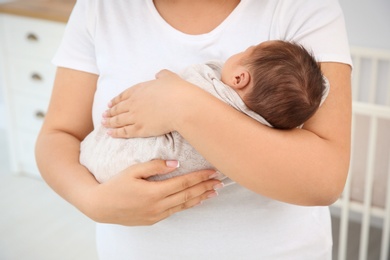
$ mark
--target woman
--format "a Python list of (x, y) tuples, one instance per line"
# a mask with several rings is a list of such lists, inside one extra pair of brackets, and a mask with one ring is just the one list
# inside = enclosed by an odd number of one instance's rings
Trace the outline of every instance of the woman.
[[(58, 67), (51, 103), (37, 143), (37, 161), (44, 178), (53, 189), (97, 223), (97, 243), (100, 259), (269, 259), (330, 259), (332, 246), (328, 205), (334, 202), (342, 191), (348, 170), (349, 158), (351, 109), (349, 53), (342, 13), (336, 0), (317, 1), (201, 0), (194, 1), (140, 0), (129, 1), (79, 0), (71, 16), (62, 45), (54, 60)], [(181, 79), (168, 70), (160, 72), (156, 80), (130, 87), (138, 82), (152, 79), (155, 72), (165, 68), (175, 72), (189, 64), (215, 59), (222, 60), (246, 47), (271, 39), (295, 41), (312, 50), (331, 86), (327, 100), (314, 116), (300, 129), (282, 131), (264, 127)], [(100, 125), (103, 112), (105, 124), (112, 128), (110, 135), (123, 138), (156, 135), (176, 130), (210, 162), (237, 183), (215, 192), (220, 185), (215, 173), (207, 170), (159, 182), (144, 181), (149, 176), (168, 172), (178, 165), (176, 161), (155, 161), (130, 167), (106, 183), (98, 184), (91, 174), (78, 163), (80, 141), (96, 126)], [(200, 202), (211, 197), (205, 204)], [(106, 105), (111, 100), (109, 111)]]

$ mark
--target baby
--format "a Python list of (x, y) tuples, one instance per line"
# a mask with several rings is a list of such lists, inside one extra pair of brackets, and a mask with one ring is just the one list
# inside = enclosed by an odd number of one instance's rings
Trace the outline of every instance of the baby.
[[(319, 66), (311, 54), (301, 46), (290, 42), (277, 40), (264, 42), (258, 45), (250, 47), (243, 52), (233, 55), (223, 64), (219, 62), (212, 62), (190, 66), (179, 75), (184, 79), (198, 86), (243, 113), (265, 125), (279, 129), (291, 129), (302, 126), (317, 110), (327, 96), (329, 89), (329, 83), (323, 76)], [(208, 162), (177, 132), (172, 132), (162, 136), (143, 138), (115, 139), (106, 134), (107, 129), (101, 126), (90, 133), (81, 144), (80, 157), (80, 162), (90, 170), (98, 181), (102, 183), (131, 165), (156, 159), (175, 160), (180, 161), (180, 168), (169, 174), (152, 176), (149, 180), (161, 180), (203, 169), (216, 169)], [(222, 174), (220, 180), (225, 178)]]

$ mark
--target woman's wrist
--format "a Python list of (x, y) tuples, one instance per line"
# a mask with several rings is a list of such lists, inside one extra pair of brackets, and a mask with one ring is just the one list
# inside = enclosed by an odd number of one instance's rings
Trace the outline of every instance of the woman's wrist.
[[(102, 217), (96, 202), (99, 197), (99, 195), (97, 191), (100, 184), (96, 183), (98, 184), (88, 184), (83, 190), (83, 191), (78, 192), (78, 196), (77, 201), (73, 203), (81, 212), (91, 219), (96, 222), (102, 222)], [(104, 201), (100, 201), (101, 205), (103, 205)]]
[(175, 103), (172, 107), (172, 111), (170, 114), (170, 120), (169, 124), (174, 130), (180, 132), (185, 130), (185, 128), (193, 126), (198, 129), (197, 123), (200, 117), (204, 117), (210, 110), (214, 110), (214, 108), (218, 103), (223, 104), (222, 102), (213, 96), (209, 93), (195, 85), (188, 82), (184, 81), (185, 83), (180, 86), (180, 90), (176, 94)]

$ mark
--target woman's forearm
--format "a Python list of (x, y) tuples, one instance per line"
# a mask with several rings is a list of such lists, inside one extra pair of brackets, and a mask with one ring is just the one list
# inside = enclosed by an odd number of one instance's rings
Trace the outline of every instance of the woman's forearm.
[[(187, 140), (208, 160), (222, 172), (240, 184), (262, 195), (286, 202), (303, 205), (328, 205), (335, 201), (343, 189), (349, 165), (350, 141), (350, 69), (346, 64), (339, 67), (332, 64), (323, 68), (331, 83), (331, 92), (323, 108), (309, 121), (304, 129), (297, 129), (286, 131), (271, 129), (245, 116), (210, 96), (205, 94), (202, 98), (205, 105), (199, 106), (198, 99), (190, 98), (179, 102), (187, 104), (183, 109), (177, 112), (174, 127)], [(191, 111), (196, 108), (196, 112)]]
[(89, 189), (97, 185), (97, 183), (93, 176), (79, 162), (80, 141), (93, 129), (91, 117), (91, 110), (94, 92), (96, 88), (97, 76), (93, 74), (82, 72), (64, 68), (58, 68), (54, 85), (50, 104), (40, 133), (37, 140), (36, 147), (36, 160), (42, 176), (49, 185), (61, 196), (86, 214), (88, 204), (86, 195)]
[(88, 210), (85, 205), (88, 205), (87, 196), (89, 188), (95, 187), (98, 184), (94, 177), (84, 167), (79, 164), (79, 149), (80, 141), (76, 138), (66, 133), (58, 131), (53, 131), (48, 133), (42, 132), (38, 138), (36, 146), (36, 158), (39, 169), (43, 178), (49, 185), (54, 190), (62, 197), (75, 206), (83, 212), (88, 214)]
[[(201, 122), (205, 122), (204, 118), (198, 121), (198, 127), (206, 129), (203, 131), (189, 129), (189, 124), (184, 124), (177, 129), (189, 142), (217, 168), (223, 173), (240, 184), (260, 194), (279, 200), (291, 203), (305, 205), (312, 205), (331, 204), (340, 191), (332, 188), (337, 188), (336, 177), (345, 174), (346, 162), (339, 158), (344, 151), (338, 151), (336, 147), (312, 133), (305, 130), (281, 131), (268, 129), (256, 122), (246, 122), (239, 117), (230, 119), (218, 117), (213, 119), (213, 124), (218, 125), (215, 130), (208, 128), (206, 122), (203, 127)], [(239, 123), (240, 127), (236, 127), (235, 123)], [(197, 131), (196, 135), (191, 131)], [(330, 188), (333, 190), (325, 190)]]

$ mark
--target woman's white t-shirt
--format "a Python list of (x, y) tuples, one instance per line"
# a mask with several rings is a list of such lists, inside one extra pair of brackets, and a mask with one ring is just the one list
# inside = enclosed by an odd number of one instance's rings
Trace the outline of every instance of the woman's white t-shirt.
[[(225, 60), (233, 54), (266, 40), (277, 39), (299, 42), (312, 51), (317, 59), (323, 62), (330, 61), (351, 64), (342, 11), (337, 0), (314, 1), (310, 0), (242, 0), (232, 13), (216, 28), (207, 34), (197, 35), (188, 35), (176, 30), (163, 20), (155, 8), (152, 0), (78, 0), (70, 18), (62, 43), (53, 61), (56, 65), (97, 74), (99, 78), (93, 106), (93, 119), (96, 128), (100, 123), (101, 117), (109, 100), (127, 88), (142, 81), (153, 79), (156, 72), (162, 69), (168, 69), (177, 72), (191, 64), (205, 62), (211, 60)], [(218, 197), (205, 201), (202, 205), (176, 214), (152, 226), (144, 227), (129, 227), (107, 224), (97, 224), (97, 246), (100, 259), (114, 260), (121, 259), (259, 259), (309, 259), (331, 259), (332, 243), (330, 217), (328, 207), (306, 207), (287, 204), (267, 198), (234, 184), (220, 190)]]

